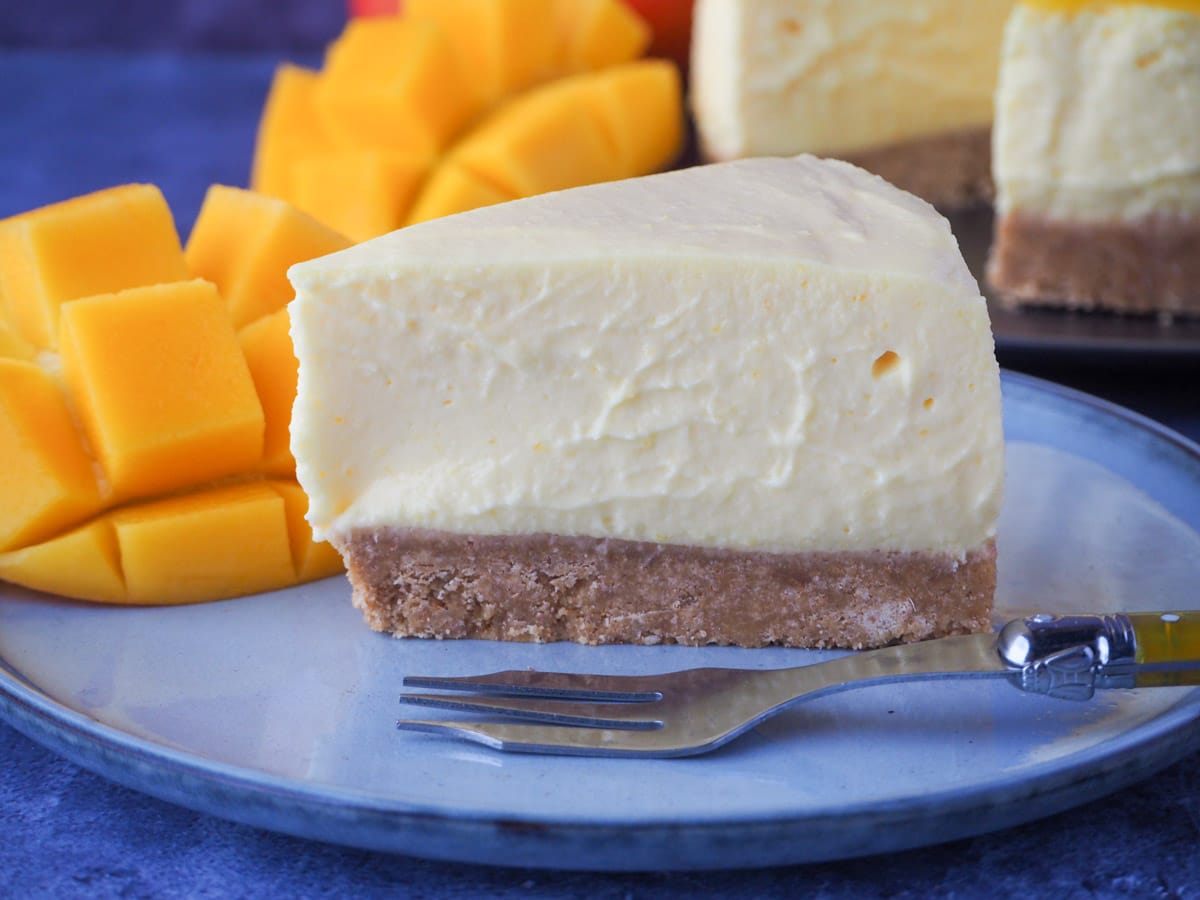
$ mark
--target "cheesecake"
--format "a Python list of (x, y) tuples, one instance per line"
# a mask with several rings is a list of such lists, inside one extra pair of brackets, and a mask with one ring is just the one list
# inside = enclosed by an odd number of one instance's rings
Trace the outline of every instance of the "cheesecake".
[(999, 380), (987, 310), (945, 219), (927, 203), (848, 163), (803, 156), (734, 161), (543, 195), (425, 222), (289, 270), (297, 294), (289, 309), (300, 377), (291, 440), (315, 535), (333, 542), (347, 563), (354, 601), (372, 627), (401, 636), (547, 641), (867, 647), (989, 628), (995, 583), (994, 539), (1003, 475)]
[(942, 208), (953, 209), (976, 206), (990, 199), (990, 134), (996, 73), (1005, 22), (1014, 0), (885, 0), (696, 0), (692, 48), (692, 106), (703, 157), (711, 160), (806, 153), (850, 159)]
[(1164, 0), (1163, 4), (1118, 2), (1099, 4), (1067, 0), (1031, 0), (1015, 9), (1005, 37), (998, 89), (994, 153), (997, 224), (987, 278), (1008, 305), (1047, 304), (1133, 313), (1200, 314), (1200, 0)]

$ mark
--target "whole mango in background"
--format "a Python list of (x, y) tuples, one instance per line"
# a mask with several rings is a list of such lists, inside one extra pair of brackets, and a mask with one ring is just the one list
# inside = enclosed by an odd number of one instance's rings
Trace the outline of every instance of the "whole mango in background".
[(684, 139), (682, 88), (678, 69), (668, 61), (638, 61), (652, 39), (649, 27), (620, 0), (407, 0), (400, 15), (354, 19), (330, 47), (320, 73), (285, 63), (277, 69), (260, 122), (251, 180), (252, 189), (287, 201), (355, 241), (368, 239), (414, 222), (548, 191), (646, 174), (667, 167), (679, 155)]
[(212, 600), (284, 587), (341, 571), (340, 559), (328, 544), (315, 544), (304, 518), (308, 502), (296, 481), (287, 437), (297, 372), (283, 307), (292, 297), (285, 271), (290, 264), (347, 247), (349, 241), (279, 200), (220, 185), (210, 189), (185, 252), (162, 194), (151, 185), (126, 185), (34, 210), (0, 222), (0, 458), (0, 579), (79, 599), (116, 603), (155, 604)]

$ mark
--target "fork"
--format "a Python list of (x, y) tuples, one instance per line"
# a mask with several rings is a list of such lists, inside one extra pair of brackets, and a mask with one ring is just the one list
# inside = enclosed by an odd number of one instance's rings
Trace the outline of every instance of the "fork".
[(403, 686), (453, 693), (403, 693), (400, 702), (490, 717), (470, 720), (400, 719), (397, 728), (464, 738), (499, 750), (591, 756), (676, 757), (710, 752), (795, 704), (842, 691), (901, 682), (958, 679), (1005, 679), (1024, 691), (1069, 700), (1089, 700), (1096, 689), (1200, 685), (1200, 611), (1098, 615), (1034, 615), (1009, 622), (999, 633), (957, 636), (858, 653), (811, 665), (779, 669), (697, 668), (651, 675), (600, 675), (514, 670), (469, 677), (405, 677)]

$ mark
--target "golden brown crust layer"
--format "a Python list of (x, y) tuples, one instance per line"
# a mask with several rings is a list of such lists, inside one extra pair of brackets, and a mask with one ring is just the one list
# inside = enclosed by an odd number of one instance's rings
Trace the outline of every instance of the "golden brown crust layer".
[(991, 129), (986, 127), (922, 138), (843, 155), (846, 160), (883, 177), (889, 182), (922, 198), (943, 210), (962, 210), (991, 202), (994, 193), (991, 172)]
[[(991, 174), (991, 129), (984, 127), (911, 140), (859, 151), (825, 155), (843, 159), (881, 176), (896, 186), (915, 194), (944, 210), (962, 210), (990, 203), (993, 196), (993, 184)], [(727, 161), (716, 155), (704, 152), (705, 161)]]
[(1200, 314), (1200, 219), (1158, 216), (1134, 222), (1072, 223), (1018, 214), (999, 215), (986, 277), (1007, 306), (1046, 305), (1140, 313)]
[(961, 560), (944, 553), (764, 553), (549, 535), (509, 536), (468, 536), (426, 531), (386, 529), (354, 533), (341, 548), (354, 590), (354, 601), (372, 628), (402, 636), (548, 642), (716, 644), (862, 648), (990, 629), (996, 575), (994, 542), (989, 542)]

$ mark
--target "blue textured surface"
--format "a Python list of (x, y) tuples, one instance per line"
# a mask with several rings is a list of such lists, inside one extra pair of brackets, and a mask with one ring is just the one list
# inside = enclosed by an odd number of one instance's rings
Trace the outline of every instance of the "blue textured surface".
[[(36, 746), (6, 726), (0, 725), (0, 897), (280, 897), (363, 896), (462, 897), (688, 897), (704, 894), (741, 898), (797, 894), (915, 897), (1050, 895), (1200, 897), (1200, 754), (1143, 784), (1073, 812), (998, 834), (888, 857), (756, 872), (623, 875), (531, 872), (436, 863), (340, 848), (270, 834), (178, 808), (110, 784)], [(0, 217), (107, 185), (139, 179), (162, 186), (185, 234), (209, 182), (245, 184), (254, 127), (274, 59), (267, 57), (73, 55), (5, 51), (0, 57)], [(1197, 370), (1150, 371), (1081, 369), (1040, 372), (1134, 407), (1200, 440), (1200, 406), (1196, 398)]]

